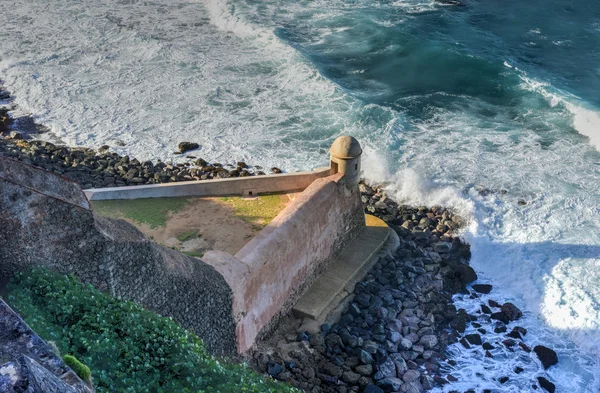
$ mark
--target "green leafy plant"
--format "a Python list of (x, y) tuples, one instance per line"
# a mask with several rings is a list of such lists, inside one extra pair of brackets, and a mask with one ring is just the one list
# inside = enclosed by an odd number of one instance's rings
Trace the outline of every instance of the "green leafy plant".
[(244, 365), (235, 364), (210, 356), (200, 338), (182, 328), (169, 318), (162, 317), (143, 308), (132, 302), (119, 300), (81, 283), (73, 276), (58, 275), (42, 268), (36, 268), (25, 274), (17, 274), (8, 287), (8, 301), (43, 339), (55, 341), (61, 352), (71, 354), (94, 370), (94, 384), (98, 393), (139, 393), (143, 392), (162, 393), (192, 392), (197, 393), (236, 393), (240, 392), (259, 393), (299, 393), (297, 389), (261, 376)]
[(85, 381), (89, 381), (91, 376), (91, 372), (89, 368), (84, 364), (80, 362), (77, 358), (71, 355), (65, 355), (62, 359), (81, 379)]

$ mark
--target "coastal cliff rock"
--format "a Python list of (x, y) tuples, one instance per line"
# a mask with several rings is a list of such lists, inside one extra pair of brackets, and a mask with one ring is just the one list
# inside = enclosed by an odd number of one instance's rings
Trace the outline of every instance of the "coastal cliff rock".
[(58, 355), (54, 353), (52, 347), (41, 339), (4, 301), (0, 300), (0, 359), (4, 362), (0, 366), (0, 391), (8, 393), (93, 393), (94, 389), (79, 378), (61, 359)]
[(235, 352), (235, 340), (233, 320), (231, 315), (232, 293), (224, 278), (210, 266), (198, 260), (154, 244), (133, 226), (124, 221), (96, 216), (89, 208), (87, 200), (78, 185), (64, 178), (10, 159), (0, 157), (0, 281), (5, 281), (15, 273), (40, 264), (63, 274), (73, 273), (82, 281), (110, 294), (134, 301), (162, 315), (173, 317), (180, 325), (193, 331), (201, 337), (210, 351), (217, 354)]

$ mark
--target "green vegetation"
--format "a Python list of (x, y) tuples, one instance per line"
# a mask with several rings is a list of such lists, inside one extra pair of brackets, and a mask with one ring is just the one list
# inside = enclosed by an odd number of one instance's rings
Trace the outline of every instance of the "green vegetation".
[(262, 195), (255, 199), (245, 199), (238, 197), (225, 197), (220, 199), (234, 208), (234, 215), (251, 224), (252, 224), (254, 228), (260, 230), (270, 223), (286, 206), (286, 198), (280, 195)]
[(177, 238), (180, 242), (184, 242), (193, 238), (198, 237), (198, 232), (196, 229), (195, 231), (191, 231), (182, 233), (177, 236)]
[(85, 364), (81, 363), (78, 359), (71, 355), (63, 355), (63, 360), (80, 378), (84, 381), (89, 381), (91, 376), (91, 372), (89, 368)]
[(218, 359), (208, 354), (202, 342), (198, 337), (182, 328), (170, 319), (159, 316), (133, 303), (113, 298), (77, 281), (74, 277), (54, 274), (47, 270), (37, 268), (26, 274), (17, 274), (8, 287), (8, 298), (10, 303), (43, 339), (55, 341), (61, 352), (73, 354), (93, 370), (95, 387), (98, 393), (193, 393), (236, 393), (240, 392), (259, 393), (301, 393), (290, 386), (264, 378), (243, 365), (236, 365)]
[(188, 256), (194, 257), (201, 258), (204, 256), (204, 252), (196, 250), (192, 251), (182, 251), (182, 253)]
[(127, 218), (139, 223), (148, 225), (152, 228), (163, 227), (166, 225), (167, 216), (169, 212), (177, 212), (184, 208), (190, 201), (185, 198), (145, 198), (147, 199), (95, 201), (91, 202), (92, 209), (98, 214), (103, 216), (115, 218)]

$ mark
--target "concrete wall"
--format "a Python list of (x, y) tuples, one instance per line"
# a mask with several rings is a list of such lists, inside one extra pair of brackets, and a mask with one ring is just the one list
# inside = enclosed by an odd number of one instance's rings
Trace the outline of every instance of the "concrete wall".
[[(170, 316), (182, 326), (193, 331), (203, 339), (211, 352), (216, 354), (236, 352), (234, 324), (232, 314), (232, 292), (224, 278), (212, 267), (199, 260), (156, 245), (126, 221), (98, 217), (72, 200), (68, 202), (56, 196), (70, 195), (74, 184), (56, 175), (37, 169), (29, 169), (37, 180), (35, 187), (23, 187), (13, 175), (21, 173), (21, 163), (0, 158), (0, 282), (10, 278), (15, 272), (22, 271), (31, 266), (44, 265), (62, 273), (74, 273), (81, 281), (90, 283), (102, 291), (134, 301), (143, 306), (165, 316)], [(50, 190), (57, 195), (51, 196), (47, 195)]]
[(251, 348), (257, 338), (269, 331), (279, 316), (289, 311), (295, 301), (350, 240), (358, 234), (366, 224), (359, 191), (351, 192), (344, 185), (343, 174), (339, 174), (316, 180), (251, 241), (234, 256), (221, 252), (208, 252), (202, 259), (221, 273), (233, 290), (233, 314), (236, 325), (238, 351), (242, 353)]
[(330, 168), (320, 168), (313, 171), (274, 175), (194, 181), (148, 185), (91, 189), (84, 191), (89, 200), (134, 199), (143, 198), (174, 197), (197, 196), (202, 197), (221, 196), (239, 196), (246, 195), (251, 191), (253, 195), (277, 192), (291, 192), (304, 190), (316, 179), (328, 176), (330, 172)]

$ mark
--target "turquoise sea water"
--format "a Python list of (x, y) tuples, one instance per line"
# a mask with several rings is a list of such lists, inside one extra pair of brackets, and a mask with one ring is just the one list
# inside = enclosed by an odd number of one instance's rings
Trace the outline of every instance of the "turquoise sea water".
[[(119, 151), (144, 158), (176, 159), (171, 153), (182, 139), (200, 142), (205, 159), (224, 161), (243, 159), (266, 166), (274, 165), (293, 170), (326, 164), (328, 146), (338, 134), (354, 134), (365, 147), (365, 176), (388, 183), (389, 193), (410, 202), (451, 204), (472, 222), (463, 235), (473, 246), (473, 264), (482, 281), (494, 284), (493, 299), (514, 301), (526, 314), (520, 323), (529, 329), (528, 344), (544, 343), (558, 349), (560, 364), (543, 374), (533, 359), (498, 356), (496, 361), (485, 360), (482, 353), (453, 348), (460, 382), (445, 389), (488, 388), (512, 392), (528, 391), (535, 377), (544, 375), (557, 384), (559, 391), (600, 392), (600, 30), (600, 2), (590, 0), (504, 1), (465, 0), (463, 6), (445, 6), (429, 0), (365, 1), (318, 0), (293, 2), (280, 0), (66, 1), (5, 0), (0, 18), (0, 76), (15, 95), (19, 111), (30, 113), (53, 130), (45, 137), (73, 144), (99, 146), (108, 143)], [(494, 379), (506, 375), (518, 363), (527, 369), (502, 386)], [(458, 299), (467, 308), (477, 305)]]

